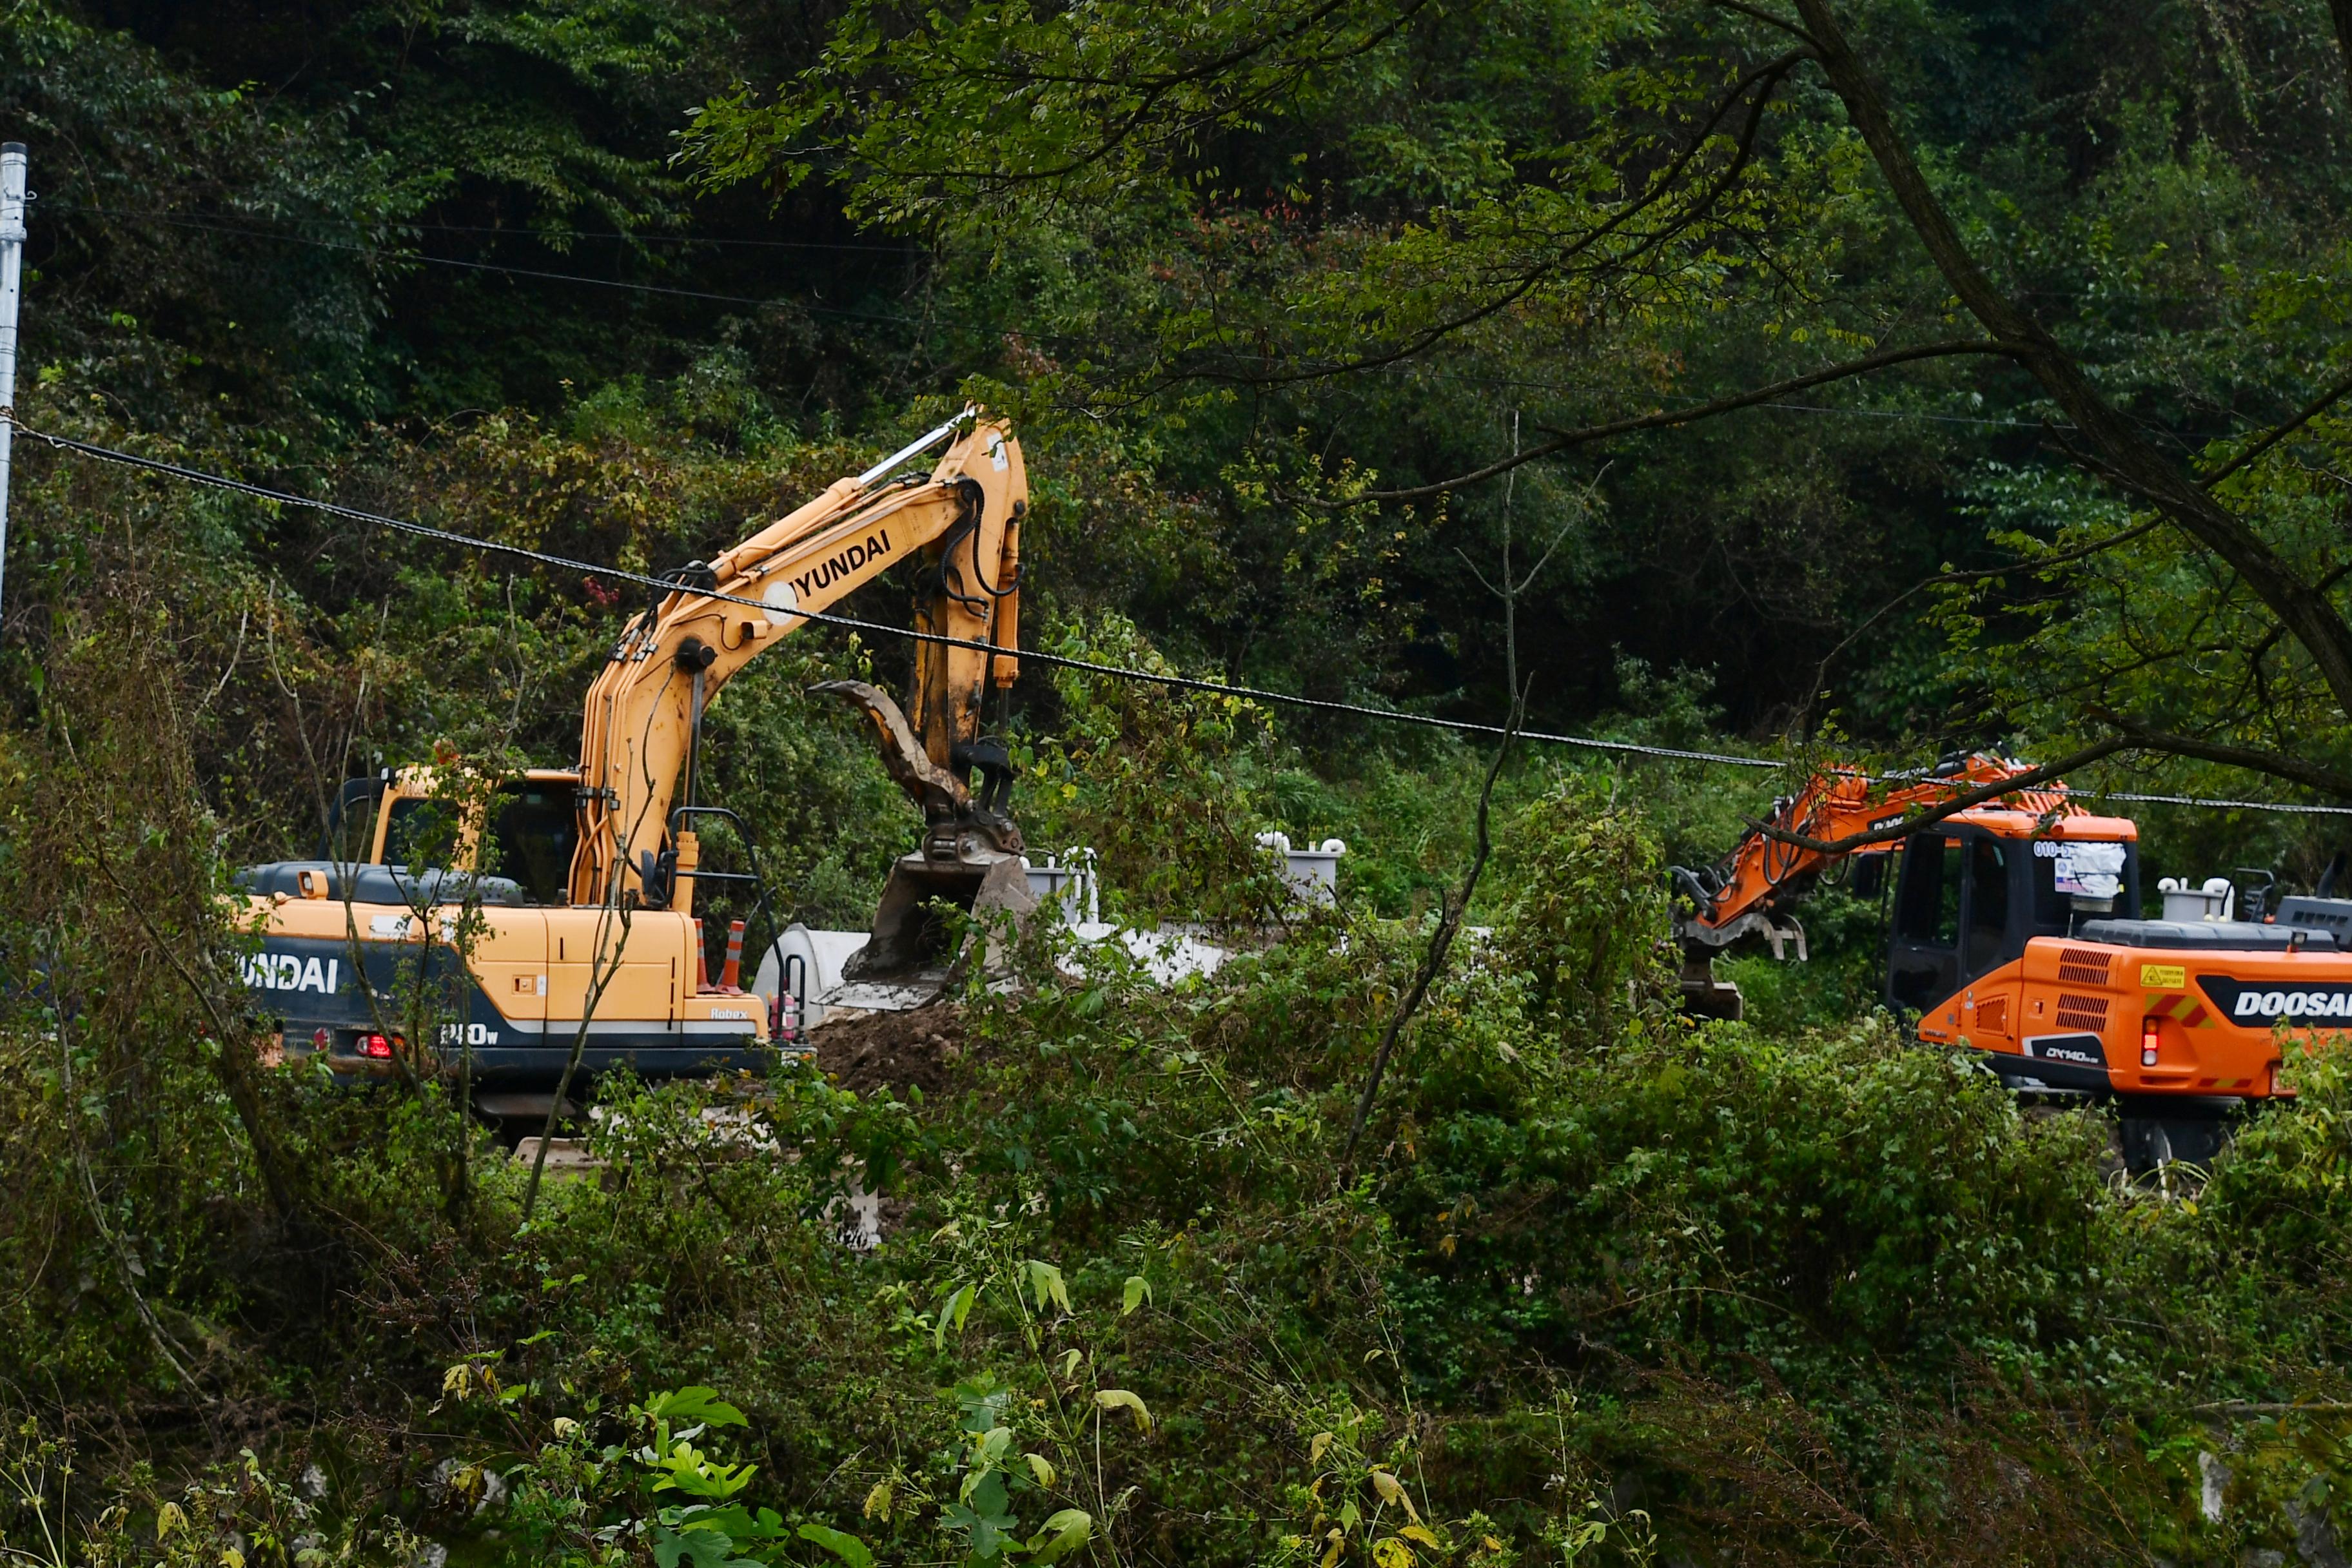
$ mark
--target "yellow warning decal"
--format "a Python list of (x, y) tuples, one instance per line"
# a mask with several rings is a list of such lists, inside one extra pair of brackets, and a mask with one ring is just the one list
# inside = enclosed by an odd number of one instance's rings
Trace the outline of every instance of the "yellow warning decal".
[(2185, 965), (2143, 964), (2140, 969), (2140, 983), (2142, 986), (2155, 988), (2183, 988), (2187, 983)]

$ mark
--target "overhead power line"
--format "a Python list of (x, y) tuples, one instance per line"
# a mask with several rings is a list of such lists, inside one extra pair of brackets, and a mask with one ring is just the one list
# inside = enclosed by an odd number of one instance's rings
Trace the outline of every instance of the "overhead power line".
[[(1601, 752), (1755, 770), (1779, 770), (1787, 764), (1771, 759), (1534, 731), (1432, 716), (1192, 678), (1033, 650), (1008, 650), (991, 644), (825, 612), (794, 610), (797, 618), (861, 633), (992, 653), (1046, 666), (1169, 688), (1381, 721)], [(172, 479), (389, 530), (430, 541), (669, 594), (680, 589), (672, 579), (579, 560), (315, 499), (16, 424), (16, 431), (59, 449)], [(2352, 816), (2352, 807), (2068, 788), (2063, 793), (2082, 798), (2322, 816)], [(766, 601), (711, 592), (704, 597), (767, 613)]]
[[(352, 221), (321, 218), (261, 219), (238, 215), (178, 214), (57, 202), (53, 208), (159, 224), (197, 231), (331, 250), (393, 263), (407, 263), (761, 309), (786, 308), (849, 320), (912, 326), (929, 324), (917, 316), (646, 283), (393, 249), (248, 226), (259, 221), (358, 227)], [(386, 226), (437, 232), (483, 234), (515, 238), (574, 237), (847, 251), (909, 255), (910, 247), (835, 242), (744, 240), (693, 236), (628, 236), (615, 231), (544, 230), (387, 220)], [(1989, 427), (2074, 429), (2071, 424), (1945, 414), (1912, 409), (1874, 409), (1778, 402), (1757, 405), (1759, 408), (1850, 418), (1910, 420)], [(1586, 389), (1549, 382), (1433, 370), (1423, 365), (1374, 366), (1376, 374), (1471, 384), (1570, 393)], [(1087, 341), (1070, 334), (1030, 334), (1040, 342), (1076, 343)]]
[(2144, 804), (2163, 804), (2217, 809), (2245, 809), (2298, 815), (2352, 816), (2352, 807), (2204, 797), (2176, 795), (2076, 790), (2071, 788), (2064, 793), (2099, 799)]
[[(865, 633), (990, 653), (1058, 668), (1211, 694), (1423, 727), (1617, 752), (1755, 769), (1777, 769), (1782, 764), (1767, 759), (1523, 730), (1419, 714), (1179, 676), (1038, 651), (1005, 649), (991, 644), (823, 612), (795, 609), (796, 618)], [(579, 560), (324, 501), (18, 425), (20, 434), (64, 450), (177, 479), (379, 527), (440, 542), (671, 594), (680, 589), (675, 580)], [(712, 592), (703, 597), (766, 613), (773, 607), (760, 600)]]
[[(788, 308), (852, 320), (919, 327), (929, 323), (915, 316), (718, 292), (436, 256), (247, 226), (256, 222), (335, 224), (357, 229), (350, 220), (299, 218), (275, 220), (248, 218), (239, 215), (187, 215), (58, 202), (54, 208), (161, 224), (203, 232), (333, 250), (379, 260), (430, 266), (761, 309)], [(533, 239), (553, 234), (583, 237), (908, 254), (907, 247), (832, 242), (740, 240), (685, 236), (625, 236), (618, 233), (428, 224), (387, 220), (387, 226), (453, 233), (478, 233)], [(1760, 408), (1841, 417), (1909, 420), (1981, 426), (2041, 429), (2047, 422), (1954, 415), (1908, 409), (1873, 409), (1779, 402), (1758, 405)], [(1556, 383), (1401, 365), (1376, 367), (1376, 374), (1469, 384), (1571, 393), (1588, 389)], [(1038, 342), (1074, 343), (1085, 341), (1070, 334), (1030, 334)], [(2059, 421), (2053, 427), (2070, 430), (2074, 426)]]
[[(386, 218), (380, 226), (429, 232), (485, 235), (516, 238), (611, 239), (634, 244), (694, 244), (732, 247), (825, 250), (904, 255), (920, 248), (915, 245), (803, 240), (760, 239), (707, 235), (545, 228), (518, 225), (459, 225)], [(54, 200), (41, 204), (46, 211), (77, 212), (127, 219), (198, 221), (226, 225), (274, 224), (334, 227), (363, 233), (370, 226), (348, 217), (292, 216), (279, 216), (244, 213), (180, 212), (119, 208), (90, 204)], [(268, 237), (268, 230), (253, 229), (257, 237)]]
[(158, 214), (146, 221), (197, 231), (331, 250), (394, 263), (410, 263), (712, 302), (728, 303), (761, 309), (785, 308), (850, 319), (898, 324), (922, 325), (920, 318), (814, 304), (803, 301), (730, 294), (436, 256), (208, 222)]
[(1779, 402), (1758, 405), (1761, 408), (1790, 412), (1865, 418), (1905, 419), (1971, 426), (2033, 429), (2053, 428), (2073, 431), (2076, 427), (2069, 423), (1948, 415), (1918, 410), (1855, 408)]

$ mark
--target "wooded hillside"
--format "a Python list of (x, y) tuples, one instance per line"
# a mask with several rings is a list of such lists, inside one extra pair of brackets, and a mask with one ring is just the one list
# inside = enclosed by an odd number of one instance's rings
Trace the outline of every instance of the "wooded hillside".
[[(500, 0), (293, 6), (13, 0), (0, 10), (0, 129), (32, 168), (0, 659), (0, 1544), (38, 1563), (2343, 1563), (2352, 1085), (2331, 1035), (2297, 1037), (2294, 1105), (2252, 1116), (2210, 1172), (2136, 1183), (2108, 1156), (2110, 1118), (2025, 1107), (1880, 1008), (1881, 907), (1832, 887), (1810, 910), (1811, 963), (1732, 954), (1748, 1021), (1701, 1024), (1677, 1008), (1666, 866), (1709, 864), (1822, 761), (1908, 769), (1967, 749), (2088, 758), (2070, 784), (2136, 796), (2145, 882), (2260, 868), (2308, 892), (2352, 827), (2352, 6), (2313, 0), (1260, 0), (1255, 5)], [(972, 403), (1011, 420), (1029, 465), (1023, 643), (1072, 659), (1263, 689), (1255, 699), (1032, 664), (998, 710), (1030, 845), (1097, 849), (1109, 920), (1217, 931), (1242, 956), (1185, 986), (1033, 929), (1011, 972), (864, 1056), (839, 1043), (740, 1082), (602, 1085), (593, 1173), (541, 1184), (442, 1081), (351, 1089), (261, 1059), (227, 890), (236, 867), (312, 853), (343, 781), (427, 762), (499, 775), (574, 762), (583, 695), (645, 589), (373, 524), (367, 513), (640, 575), (698, 563)], [(806, 625), (709, 710), (703, 788), (740, 814), (771, 884), (753, 951), (790, 921), (857, 930), (922, 825), (820, 679), (906, 680), (906, 642)], [(1336, 908), (1273, 921), (1255, 834), (1346, 839)], [(845, 607), (903, 628), (913, 582), (887, 578)], [(879, 1197), (880, 1247), (839, 1244), (851, 1195)], [(349, 509), (325, 512), (156, 471), (158, 463)], [(1544, 731), (1511, 745), (1408, 717)]]

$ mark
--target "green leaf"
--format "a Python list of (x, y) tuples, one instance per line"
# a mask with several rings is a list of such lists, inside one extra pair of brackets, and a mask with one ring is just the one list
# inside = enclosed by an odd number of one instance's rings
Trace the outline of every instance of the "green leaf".
[(1015, 1436), (1010, 1428), (998, 1426), (981, 1436), (971, 1447), (970, 1462), (977, 1471), (990, 1469), (998, 1464), (1011, 1448)]
[[(957, 1504), (967, 1506), (981, 1519), (995, 1520), (1007, 1514), (1009, 1508), (1009, 1491), (1005, 1473), (991, 1468), (976, 1468), (967, 1473), (959, 1492)], [(1013, 1527), (1013, 1521), (1005, 1517), (1003, 1527), (1009, 1531)]]
[(1038, 1310), (1044, 1310), (1051, 1304), (1066, 1311), (1072, 1310), (1065, 1279), (1061, 1270), (1054, 1265), (1032, 1259), (1025, 1264), (1032, 1293)]
[(949, 1531), (964, 1534), (971, 1556), (987, 1561), (999, 1555), (1017, 1525), (1017, 1520), (997, 1507), (984, 1504), (977, 1510), (961, 1503), (950, 1503), (942, 1510), (942, 1522)]
[(678, 1440), (669, 1453), (652, 1462), (655, 1468), (664, 1472), (664, 1478), (654, 1484), (654, 1491), (677, 1490), (693, 1496), (723, 1500), (733, 1496), (750, 1484), (757, 1465), (730, 1465), (716, 1462), (685, 1440)]
[(1097, 1407), (1106, 1410), (1124, 1408), (1133, 1412), (1140, 1425), (1148, 1431), (1151, 1424), (1151, 1418), (1147, 1407), (1139, 1396), (1129, 1391), (1122, 1389), (1108, 1389), (1096, 1392), (1094, 1398)]
[(698, 1423), (710, 1426), (748, 1426), (748, 1420), (740, 1409), (720, 1400), (713, 1387), (691, 1385), (678, 1390), (654, 1394), (642, 1408), (644, 1414), (651, 1418)]
[(1153, 1300), (1151, 1288), (1148, 1279), (1140, 1275), (1133, 1275), (1126, 1279), (1123, 1289), (1122, 1315), (1129, 1315), (1145, 1301)]
[(692, 1563), (693, 1568), (732, 1568), (750, 1561), (732, 1556), (734, 1542), (722, 1531), (691, 1526), (675, 1531), (665, 1525), (656, 1524), (653, 1531), (654, 1553), (658, 1568), (678, 1568), (682, 1560)]
[(799, 1536), (828, 1552), (853, 1568), (873, 1568), (874, 1560), (871, 1551), (860, 1538), (822, 1524), (803, 1523), (797, 1528)]
[(1064, 1509), (1048, 1517), (1040, 1531), (1028, 1541), (1027, 1547), (1036, 1563), (1052, 1563), (1087, 1542), (1091, 1538), (1092, 1520), (1087, 1512), (1076, 1509)]
[(934, 1324), (934, 1349), (943, 1349), (945, 1335), (951, 1321), (957, 1331), (961, 1331), (976, 1298), (977, 1289), (975, 1284), (967, 1283), (952, 1293), (942, 1302)]

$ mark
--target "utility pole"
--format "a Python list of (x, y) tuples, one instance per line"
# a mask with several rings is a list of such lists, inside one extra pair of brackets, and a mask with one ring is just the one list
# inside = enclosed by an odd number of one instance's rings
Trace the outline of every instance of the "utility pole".
[(24, 143), (12, 142), (0, 144), (0, 583), (5, 583), (7, 510), (15, 410), (18, 310), (21, 285), (22, 252), (26, 237), (26, 177), (27, 155)]

